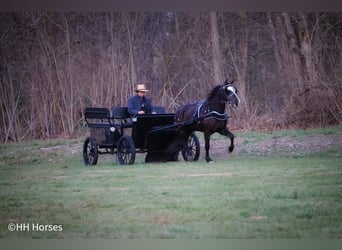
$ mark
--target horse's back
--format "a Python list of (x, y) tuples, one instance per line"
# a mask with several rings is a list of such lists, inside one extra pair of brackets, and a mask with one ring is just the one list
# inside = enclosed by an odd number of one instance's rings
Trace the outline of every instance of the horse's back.
[(197, 103), (189, 103), (191, 104), (186, 104), (179, 107), (175, 113), (175, 122), (180, 123), (180, 122), (184, 122), (192, 119), (196, 109)]

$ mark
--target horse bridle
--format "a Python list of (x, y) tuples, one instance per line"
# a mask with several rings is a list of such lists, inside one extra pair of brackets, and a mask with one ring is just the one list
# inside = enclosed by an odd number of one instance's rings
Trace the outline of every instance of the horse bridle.
[(232, 93), (228, 95), (227, 100), (223, 100), (214, 102), (210, 101), (212, 102), (205, 101), (208, 103), (219, 103), (226, 104), (232, 96), (235, 96), (237, 98), (238, 102), (239, 103), (240, 103), (240, 99), (237, 94), (236, 92), (236, 88), (234, 86), (230, 85), (226, 86), (228, 85), (224, 85), (223, 84), (222, 89), (227, 90), (228, 90)]
[(238, 102), (239, 103), (240, 103), (240, 99), (236, 93), (236, 88), (231, 85), (227, 85), (229, 86), (226, 86), (226, 90), (228, 90), (232, 93), (227, 97), (227, 103), (231, 97), (234, 96), (237, 98)]

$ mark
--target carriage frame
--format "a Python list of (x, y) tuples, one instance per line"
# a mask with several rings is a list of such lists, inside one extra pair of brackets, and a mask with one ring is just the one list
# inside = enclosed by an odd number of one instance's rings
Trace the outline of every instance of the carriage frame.
[[(96, 108), (93, 107), (84, 109), (84, 116), (86, 124), (90, 129), (90, 135), (86, 137), (83, 146), (83, 158), (85, 165), (97, 165), (99, 154), (116, 154), (119, 165), (125, 165), (134, 164), (136, 153), (147, 153), (145, 160), (147, 162), (148, 155), (165, 153), (168, 149), (169, 143), (177, 134), (182, 125), (174, 122), (175, 113), (165, 113), (165, 107), (154, 107), (158, 114), (144, 115), (131, 118), (126, 107), (117, 107), (113, 108), (111, 113), (108, 108)], [(199, 140), (195, 133), (191, 133), (187, 139), (173, 154), (172, 158), (176, 161), (180, 151), (185, 161), (198, 161), (200, 153), (200, 145)]]

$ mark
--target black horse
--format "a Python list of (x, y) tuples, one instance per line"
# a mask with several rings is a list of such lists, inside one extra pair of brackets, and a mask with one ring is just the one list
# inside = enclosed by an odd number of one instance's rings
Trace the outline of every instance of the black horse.
[(234, 151), (234, 135), (228, 130), (227, 125), (228, 116), (224, 109), (227, 102), (234, 108), (238, 106), (240, 100), (237, 94), (237, 90), (232, 81), (230, 83), (226, 81), (221, 85), (219, 85), (212, 89), (206, 100), (184, 105), (178, 109), (175, 115), (175, 122), (179, 124), (183, 124), (192, 131), (201, 131), (204, 133), (205, 143), (205, 149), (206, 153), (205, 157), (207, 162), (213, 161), (212, 160), (209, 155), (210, 143), (210, 135), (217, 132), (231, 139), (231, 144), (229, 147), (229, 152)]

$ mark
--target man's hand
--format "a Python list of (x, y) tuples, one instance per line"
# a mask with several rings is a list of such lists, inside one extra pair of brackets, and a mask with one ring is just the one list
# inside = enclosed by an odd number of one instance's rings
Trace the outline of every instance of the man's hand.
[(139, 111), (138, 112), (139, 115), (145, 114), (145, 111), (141, 110)]

